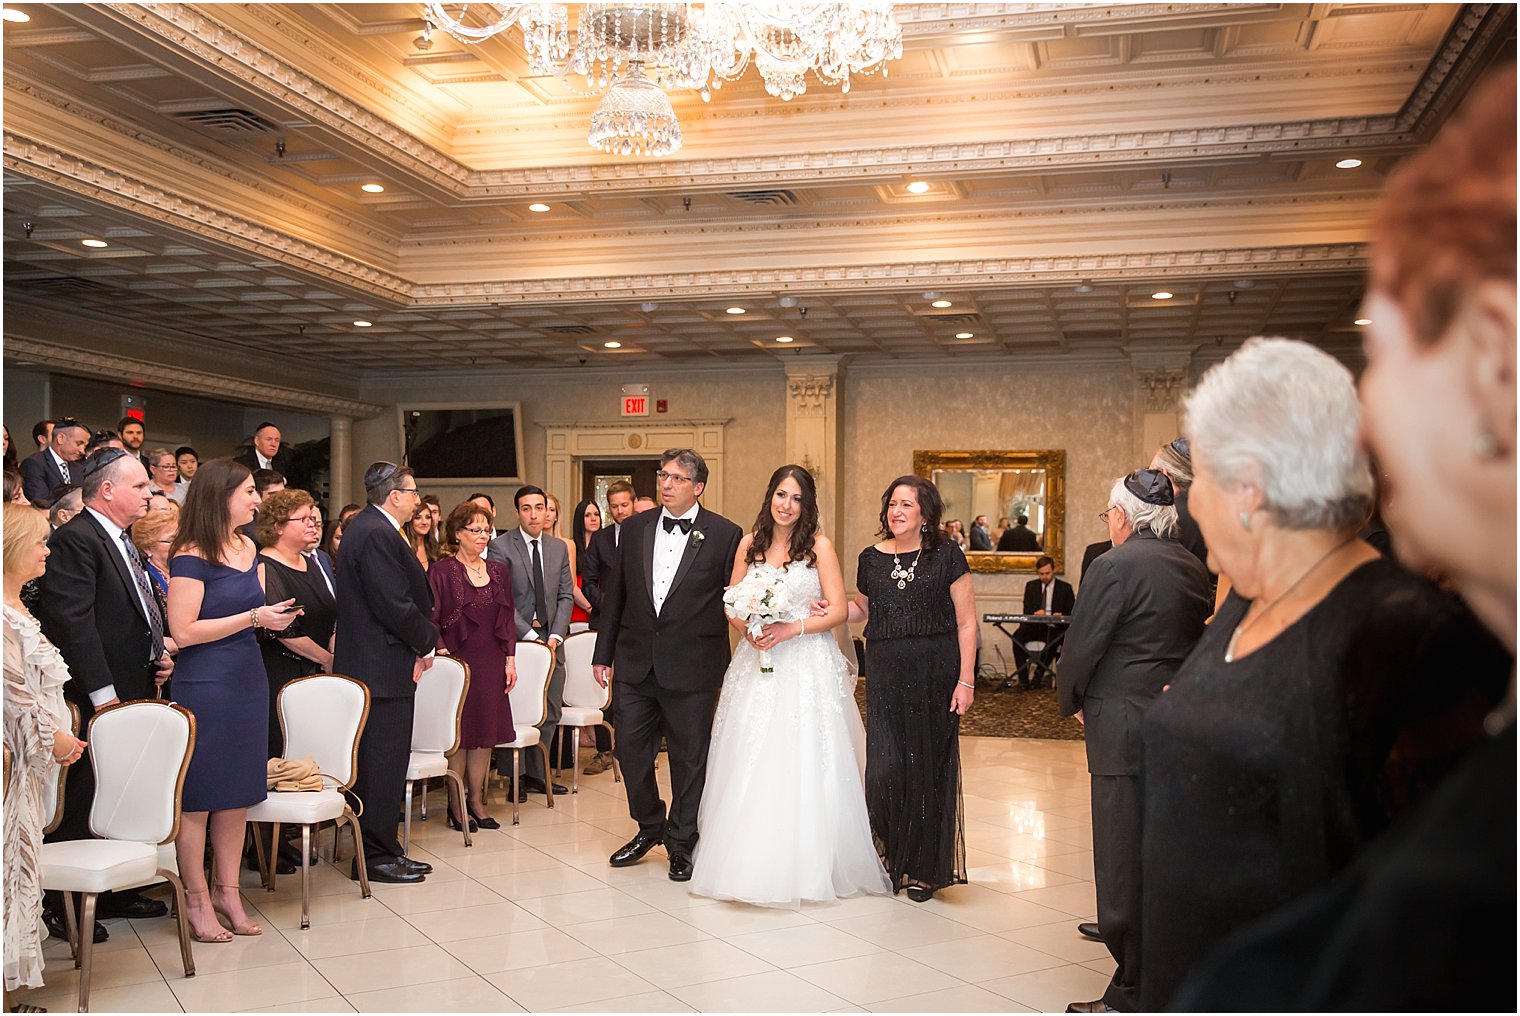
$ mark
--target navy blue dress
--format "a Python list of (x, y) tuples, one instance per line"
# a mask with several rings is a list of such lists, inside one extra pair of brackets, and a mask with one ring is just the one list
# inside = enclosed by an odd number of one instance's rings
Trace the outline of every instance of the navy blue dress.
[[(196, 744), (183, 787), (182, 808), (186, 812), (214, 811), (244, 808), (264, 801), (267, 792), (268, 710), (268, 681), (255, 632), (250, 628), (213, 642), (185, 647), (180, 652), (173, 674), (175, 700), (196, 715)], [(245, 572), (190, 555), (178, 555), (170, 561), (170, 575), (200, 580), (205, 586), (198, 619), (219, 618), (242, 614), (264, 605), (265, 597), (257, 574), (257, 557)]]

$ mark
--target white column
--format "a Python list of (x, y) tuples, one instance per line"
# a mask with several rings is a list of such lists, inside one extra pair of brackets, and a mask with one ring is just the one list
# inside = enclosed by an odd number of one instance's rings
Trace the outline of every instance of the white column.
[(352, 449), (352, 417), (334, 414), (330, 418), (330, 462), (329, 466), (330, 484), (330, 510), (334, 512), (352, 501), (353, 478)]
[(1191, 350), (1172, 350), (1163, 352), (1131, 353), (1131, 360), (1136, 379), (1135, 408), (1136, 467), (1148, 466), (1157, 449), (1181, 434), (1181, 402), (1188, 388)]
[(821, 521), (824, 532), (837, 542), (842, 532), (843, 500), (842, 463), (840, 453), (843, 424), (842, 398), (844, 373), (842, 356), (809, 356), (782, 361), (787, 377), (786, 461), (806, 467), (816, 480)]

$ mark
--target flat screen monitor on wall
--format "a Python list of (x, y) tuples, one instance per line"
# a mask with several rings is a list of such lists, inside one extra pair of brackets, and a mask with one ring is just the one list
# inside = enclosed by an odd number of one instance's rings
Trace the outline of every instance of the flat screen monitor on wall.
[(406, 461), (419, 479), (460, 482), (521, 482), (522, 442), (520, 402), (480, 406), (426, 404), (400, 407), (400, 420)]

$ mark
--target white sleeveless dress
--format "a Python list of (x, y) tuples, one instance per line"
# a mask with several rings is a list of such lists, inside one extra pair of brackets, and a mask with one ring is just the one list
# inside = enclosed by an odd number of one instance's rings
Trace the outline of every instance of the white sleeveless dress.
[[(714, 719), (690, 891), (700, 896), (781, 907), (891, 891), (874, 845), (864, 799), (864, 730), (853, 694), (855, 679), (831, 632), (789, 639), (770, 651), (772, 673), (761, 673), (760, 654), (747, 641), (740, 644), (728, 670)], [(789, 620), (801, 619), (822, 593), (817, 571), (803, 562), (790, 562), (783, 570), (795, 602), (802, 604)], [(763, 561), (750, 567), (776, 570)]]

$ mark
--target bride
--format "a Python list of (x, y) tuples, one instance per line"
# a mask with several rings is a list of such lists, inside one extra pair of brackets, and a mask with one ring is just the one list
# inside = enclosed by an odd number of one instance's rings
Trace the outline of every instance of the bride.
[[(809, 472), (790, 464), (772, 474), (765, 503), (737, 553), (731, 584), (736, 586), (747, 576), (784, 585), (792, 609), (751, 636), (742, 620), (730, 620), (746, 634), (726, 674), (714, 720), (690, 891), (701, 896), (778, 907), (891, 891), (870, 832), (863, 787), (864, 730), (853, 695), (854, 677), (830, 632), (847, 618), (842, 572), (831, 542), (818, 531), (817, 489)], [(812, 602), (822, 599), (833, 605), (821, 616), (809, 616)]]

